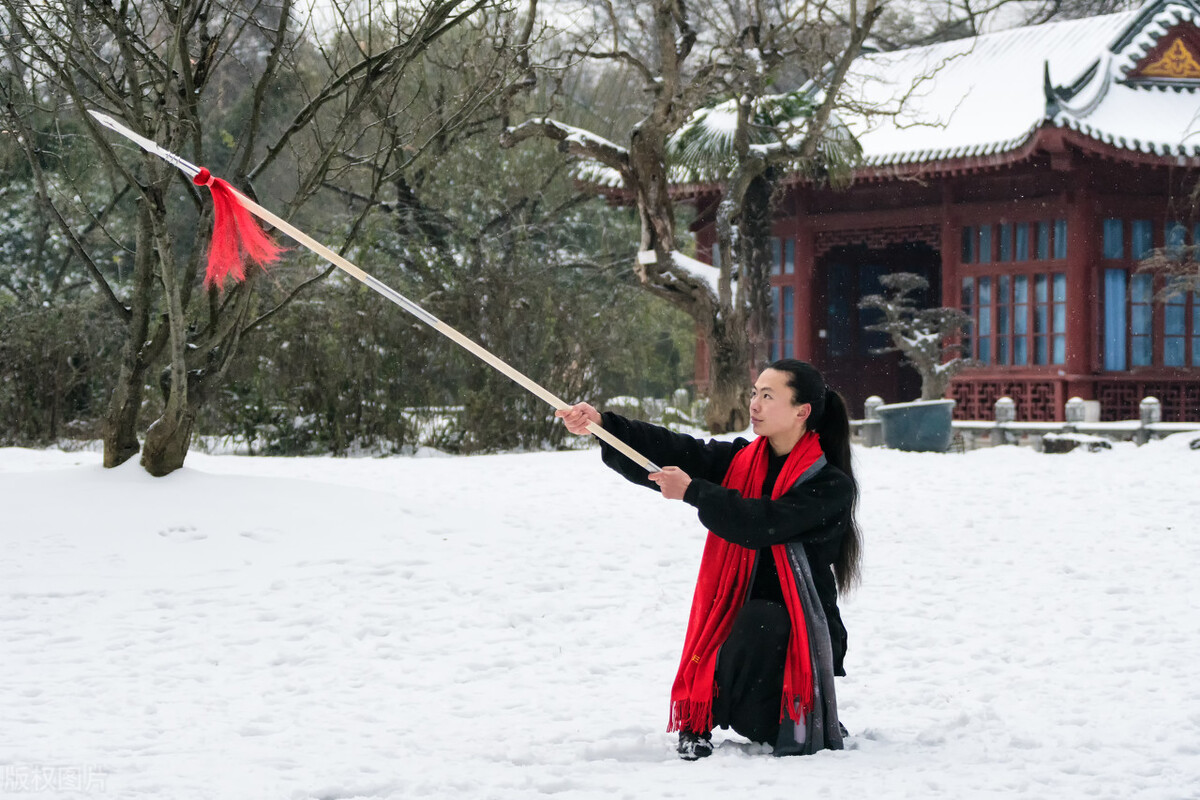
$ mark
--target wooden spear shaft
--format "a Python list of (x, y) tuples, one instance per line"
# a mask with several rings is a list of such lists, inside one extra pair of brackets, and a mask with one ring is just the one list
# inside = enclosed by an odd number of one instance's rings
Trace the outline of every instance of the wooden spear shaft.
[[(284, 232), (295, 241), (391, 301), (558, 410), (570, 408), (568, 403), (468, 337), (439, 319), (411, 300), (240, 192), (234, 189), (238, 202), (256, 216)], [(88, 111), (101, 124), (133, 141), (145, 150), (166, 160), (193, 178), (200, 173), (200, 168), (125, 127), (112, 118), (99, 112)], [(587, 427), (589, 431), (651, 473), (661, 471), (660, 467), (595, 422), (589, 422)]]

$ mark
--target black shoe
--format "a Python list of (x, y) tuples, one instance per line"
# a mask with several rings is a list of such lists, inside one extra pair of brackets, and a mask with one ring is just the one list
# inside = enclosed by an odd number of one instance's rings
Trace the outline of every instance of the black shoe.
[(694, 761), (712, 754), (713, 750), (710, 732), (701, 734), (684, 731), (680, 731), (677, 752), (682, 759), (688, 761)]
[(845, 739), (849, 737), (849, 733), (843, 724), (839, 721), (838, 725), (839, 727), (841, 738)]

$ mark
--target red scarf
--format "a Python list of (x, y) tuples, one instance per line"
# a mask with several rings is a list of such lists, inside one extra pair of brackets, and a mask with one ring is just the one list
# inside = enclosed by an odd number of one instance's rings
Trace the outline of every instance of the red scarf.
[[(713, 728), (712, 707), (717, 656), (749, 591), (757, 551), (727, 542), (709, 531), (692, 604), (683, 653), (671, 694), (671, 731), (707, 732)], [(813, 707), (813, 678), (805, 616), (785, 544), (771, 546), (792, 628), (786, 658), (780, 720), (785, 713), (798, 723)], [(736, 454), (721, 485), (738, 490), (745, 499), (759, 498), (767, 469), (767, 438), (759, 437)], [(816, 433), (808, 431), (792, 449), (773, 488), (770, 498), (778, 500), (823, 453)]]

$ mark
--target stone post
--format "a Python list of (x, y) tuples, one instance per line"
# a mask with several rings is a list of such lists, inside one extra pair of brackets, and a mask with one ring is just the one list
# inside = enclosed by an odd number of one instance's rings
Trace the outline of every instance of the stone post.
[(878, 409), (885, 402), (878, 396), (870, 396), (864, 403), (864, 423), (862, 427), (862, 441), (864, 446), (871, 447), (877, 447), (882, 445), (882, 425)]
[(1083, 399), (1079, 397), (1071, 397), (1065, 405), (1065, 418), (1066, 424), (1063, 429), (1068, 432), (1074, 432), (1078, 424), (1086, 421), (1086, 406)]
[(1015, 422), (1016, 414), (1015, 402), (1009, 397), (1005, 396), (998, 399), (994, 407), (994, 418), (995, 426), (991, 433), (991, 444), (995, 446), (1007, 443), (1007, 437), (1003, 425), (1007, 423)]
[(1151, 437), (1152, 432), (1149, 426), (1162, 421), (1162, 411), (1161, 402), (1153, 396), (1148, 396), (1141, 401), (1139, 408), (1140, 427), (1135, 435), (1135, 442), (1139, 445), (1147, 443)]

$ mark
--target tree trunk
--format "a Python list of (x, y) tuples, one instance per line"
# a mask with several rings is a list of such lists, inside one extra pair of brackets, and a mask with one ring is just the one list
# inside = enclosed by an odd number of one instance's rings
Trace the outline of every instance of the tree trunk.
[(750, 182), (742, 206), (741, 221), (743, 254), (739, 260), (741, 268), (741, 280), (745, 282), (745, 295), (749, 308), (749, 358), (766, 358), (773, 335), (775, 321), (772, 308), (770, 279), (772, 267), (776, 267), (771, 235), (771, 218), (772, 180), (766, 174), (757, 176)]
[(949, 388), (950, 383), (956, 371), (939, 369), (940, 363), (933, 362), (921, 373), (922, 381), (922, 400), (939, 400), (944, 398)]
[[(665, 134), (650, 122), (645, 120), (631, 135), (629, 158), (631, 173), (634, 177), (633, 188), (641, 224), (641, 239), (640, 250), (646, 251), (654, 250), (658, 259), (664, 260), (674, 248), (674, 232), (675, 224), (672, 199), (668, 191), (669, 186), (666, 173)], [(654, 281), (645, 265), (639, 263), (638, 278), (646, 285)]]
[(103, 463), (106, 468), (117, 467), (138, 453), (140, 445), (136, 434), (138, 414), (142, 403), (147, 362), (147, 356), (144, 350), (148, 336), (150, 313), (149, 295), (155, 258), (152, 225), (144, 200), (139, 203), (134, 261), (133, 292), (118, 378), (102, 422)]
[(162, 477), (182, 467), (189, 448), (196, 414), (195, 410), (185, 403), (182, 407), (169, 407), (149, 428), (142, 451), (141, 465), (153, 476)]
[(707, 333), (710, 382), (705, 422), (709, 431), (715, 434), (734, 432), (745, 430), (749, 424), (748, 408), (750, 391), (750, 358), (747, 328), (739, 319), (727, 324), (715, 319)]
[[(107, 410), (102, 420), (101, 427), (103, 446), (103, 467), (108, 468), (117, 467), (138, 453), (140, 446), (136, 433), (137, 419), (141, 404), (145, 371), (143, 365), (123, 363)], [(130, 344), (127, 340), (125, 348), (129, 350)]]
[(160, 477), (182, 467), (189, 447), (196, 411), (191, 402), (187, 361), (187, 323), (178, 268), (174, 256), (173, 242), (167, 226), (161, 186), (151, 187), (149, 194), (153, 199), (152, 220), (161, 277), (168, 314), (170, 363), (168, 396), (162, 414), (148, 429), (140, 463), (153, 476)]

